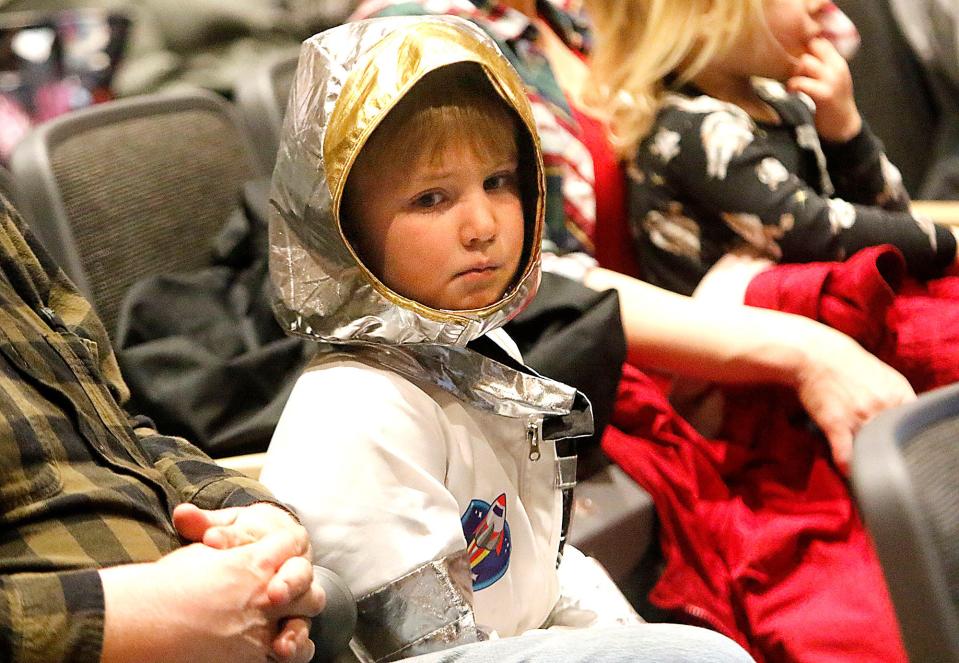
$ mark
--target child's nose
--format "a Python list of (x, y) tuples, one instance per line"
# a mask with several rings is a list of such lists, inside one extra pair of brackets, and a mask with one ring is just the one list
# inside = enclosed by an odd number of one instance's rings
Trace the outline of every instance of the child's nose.
[(464, 246), (470, 246), (489, 243), (495, 238), (497, 225), (495, 211), (489, 201), (482, 198), (471, 204), (465, 211), (461, 227), (461, 236)]

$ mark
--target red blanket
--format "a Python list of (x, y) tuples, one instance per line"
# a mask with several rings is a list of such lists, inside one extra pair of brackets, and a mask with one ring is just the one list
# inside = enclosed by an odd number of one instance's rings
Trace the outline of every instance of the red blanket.
[[(811, 426), (796, 398), (784, 388), (727, 389), (727, 420), (720, 440), (706, 440), (674, 412), (660, 390), (639, 370), (626, 366), (616, 411), (602, 443), (607, 453), (654, 496), (661, 528), (660, 538), (666, 562), (664, 573), (649, 598), (687, 621), (708, 625), (742, 643), (758, 661), (854, 662), (858, 663), (906, 661), (892, 607), (874, 551), (849, 495), (847, 484), (835, 469), (825, 442)], [(747, 303), (807, 315), (843, 331), (904, 373), (920, 391), (959, 379), (959, 278), (949, 277), (923, 285), (905, 279), (902, 257), (889, 246), (862, 251), (846, 262), (780, 266), (756, 276), (747, 293)]]
[(893, 247), (886, 245), (861, 251), (842, 263), (816, 263), (778, 266), (755, 277), (747, 289), (745, 304), (789, 312), (816, 319), (853, 337), (869, 350), (904, 374), (918, 393), (959, 380), (959, 276), (949, 276), (922, 283), (906, 277), (904, 263), (900, 253)]

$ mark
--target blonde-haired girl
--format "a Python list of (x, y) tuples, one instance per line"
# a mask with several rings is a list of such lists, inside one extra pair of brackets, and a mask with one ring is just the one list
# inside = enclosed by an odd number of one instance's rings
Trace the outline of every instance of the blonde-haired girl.
[(949, 229), (912, 216), (898, 170), (887, 161), (879, 142), (862, 121), (852, 95), (852, 82), (846, 62), (824, 35), (821, 18), (836, 7), (824, 0), (590, 0), (598, 41), (593, 61), (599, 106), (608, 113), (617, 151), (632, 164), (632, 229), (645, 279), (664, 287), (690, 295), (724, 255), (745, 250), (773, 262), (840, 260), (865, 247), (889, 243), (902, 250), (912, 275), (923, 278), (935, 277), (956, 260), (956, 239)]

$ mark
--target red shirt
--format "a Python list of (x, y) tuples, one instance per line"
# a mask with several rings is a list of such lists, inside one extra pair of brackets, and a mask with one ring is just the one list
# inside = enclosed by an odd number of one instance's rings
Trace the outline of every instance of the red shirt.
[(574, 118), (580, 129), (579, 137), (592, 157), (595, 178), (594, 189), (596, 200), (596, 215), (595, 236), (591, 238), (595, 246), (595, 257), (600, 266), (636, 277), (640, 272), (628, 224), (627, 183), (624, 169), (607, 138), (603, 123), (570, 105)]

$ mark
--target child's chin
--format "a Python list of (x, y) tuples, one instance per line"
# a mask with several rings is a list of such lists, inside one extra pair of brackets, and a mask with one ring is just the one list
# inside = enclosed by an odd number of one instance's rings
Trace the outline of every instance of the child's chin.
[(477, 296), (460, 299), (457, 303), (457, 306), (453, 310), (473, 310), (482, 309), (494, 304), (500, 300), (500, 297), (486, 296)]

